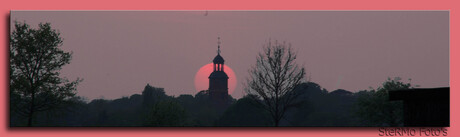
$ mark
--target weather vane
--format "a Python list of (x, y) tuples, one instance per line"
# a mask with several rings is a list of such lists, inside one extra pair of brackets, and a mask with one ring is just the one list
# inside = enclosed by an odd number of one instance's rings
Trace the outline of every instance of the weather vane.
[(217, 52), (219, 56), (220, 54), (220, 43), (221, 45), (220, 37), (218, 37), (218, 51)]

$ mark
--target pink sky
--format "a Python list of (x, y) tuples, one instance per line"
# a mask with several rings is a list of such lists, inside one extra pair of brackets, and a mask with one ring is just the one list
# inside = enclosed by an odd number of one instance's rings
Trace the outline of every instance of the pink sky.
[(78, 95), (91, 99), (100, 98), (113, 99), (134, 94), (140, 94), (146, 84), (158, 87), (163, 87), (168, 95), (195, 94), (194, 77), (199, 68), (211, 62), (216, 54), (218, 36), (222, 38), (221, 50), (226, 64), (235, 71), (238, 83), (232, 96), (238, 98), (243, 95), (242, 84), (251, 65), (255, 65), (256, 54), (261, 51), (264, 43), (270, 38), (291, 43), (298, 53), (297, 63), (304, 65), (311, 81), (319, 84), (328, 90), (343, 89), (354, 91), (366, 89), (371, 86), (375, 88), (389, 77), (401, 76), (406, 82), (409, 77), (413, 83), (427, 88), (434, 87), (449, 86), (449, 11), (443, 11), (249, 11), (209, 11), (206, 17), (204, 11), (11, 11), (11, 21), (23, 21), (35, 27), (40, 22), (50, 22), (52, 26), (60, 31), (64, 41), (63, 49), (74, 53), (71, 63), (63, 68), (62, 75), (72, 80), (78, 77), (85, 79), (78, 87)]

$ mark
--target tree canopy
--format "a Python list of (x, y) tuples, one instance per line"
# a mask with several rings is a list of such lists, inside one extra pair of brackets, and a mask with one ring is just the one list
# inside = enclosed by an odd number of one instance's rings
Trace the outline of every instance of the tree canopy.
[(389, 91), (407, 89), (414, 88), (410, 82), (406, 83), (402, 82), (400, 77), (392, 78), (388, 78), (381, 86), (376, 89), (372, 89), (372, 88), (368, 91), (361, 91), (355, 94), (359, 95), (358, 99), (356, 103), (357, 104), (356, 109), (356, 114), (361, 118), (362, 122), (367, 123), (371, 126), (403, 126), (403, 103), (400, 101), (389, 101)]
[(32, 126), (34, 116), (39, 112), (60, 108), (71, 100), (75, 95), (76, 86), (81, 80), (70, 81), (66, 78), (60, 77), (60, 71), (64, 65), (69, 64), (72, 56), (71, 52), (66, 52), (61, 49), (60, 48), (63, 42), (59, 32), (54, 29), (52, 29), (50, 23), (40, 23), (37, 29), (32, 28), (26, 23), (15, 22), (15, 28), (10, 36), (10, 44), (9, 48), (10, 60), (10, 88), (11, 110), (18, 114), (28, 118), (27, 125)]

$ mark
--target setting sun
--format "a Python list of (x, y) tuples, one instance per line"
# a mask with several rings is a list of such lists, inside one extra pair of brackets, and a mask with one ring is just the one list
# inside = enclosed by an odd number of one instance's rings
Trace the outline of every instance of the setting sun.
[[(197, 92), (201, 91), (202, 90), (207, 90), (209, 86), (209, 76), (212, 72), (213, 70), (213, 66), (212, 62), (201, 67), (198, 71), (195, 76), (195, 88)], [(224, 72), (227, 73), (228, 77), (229, 77), (228, 82), (229, 94), (231, 95), (235, 89), (236, 85), (236, 77), (234, 72), (231, 68), (226, 65), (224, 65)]]

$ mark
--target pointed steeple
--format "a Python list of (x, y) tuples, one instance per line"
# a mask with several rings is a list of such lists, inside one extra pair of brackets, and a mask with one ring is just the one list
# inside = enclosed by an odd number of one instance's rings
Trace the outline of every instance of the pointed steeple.
[(224, 59), (223, 58), (220, 54), (221, 50), (220, 52), (220, 47), (221, 41), (219, 36), (218, 39), (218, 43), (217, 41), (218, 46), (217, 55), (214, 59), (213, 62), (215, 64), (224, 64)]
[(220, 43), (221, 45), (220, 37), (218, 37), (218, 48), (217, 52), (219, 56), (220, 54), (221, 51), (220, 50)]

